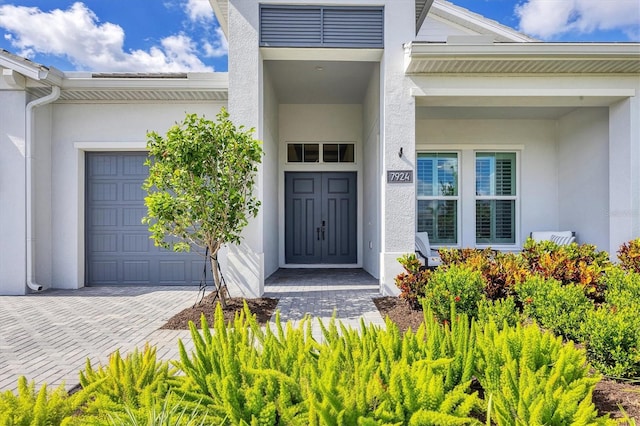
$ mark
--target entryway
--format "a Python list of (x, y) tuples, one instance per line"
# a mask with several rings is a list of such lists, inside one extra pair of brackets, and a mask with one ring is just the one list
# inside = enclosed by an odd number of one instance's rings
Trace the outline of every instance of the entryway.
[(287, 264), (357, 264), (357, 172), (285, 172), (285, 260)]

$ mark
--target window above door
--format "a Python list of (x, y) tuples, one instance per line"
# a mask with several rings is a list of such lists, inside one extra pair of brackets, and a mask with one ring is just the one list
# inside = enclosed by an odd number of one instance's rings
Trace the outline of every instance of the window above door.
[(355, 163), (355, 143), (287, 143), (287, 163)]

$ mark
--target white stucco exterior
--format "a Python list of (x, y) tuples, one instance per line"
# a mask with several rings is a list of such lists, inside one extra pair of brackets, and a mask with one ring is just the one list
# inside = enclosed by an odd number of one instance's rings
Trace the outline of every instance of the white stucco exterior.
[[(379, 280), (381, 294), (395, 294), (394, 277), (402, 270), (396, 258), (413, 250), (417, 221), (417, 156), (421, 153), (455, 153), (458, 160), (457, 248), (476, 245), (476, 152), (515, 152), (515, 243), (493, 246), (501, 250), (518, 251), (531, 231), (572, 229), (580, 241), (614, 253), (623, 242), (640, 236), (640, 51), (638, 44), (544, 44), (447, 2), (435, 1), (420, 28), (416, 28), (416, 12), (413, 0), (325, 0), (321, 5), (383, 8), (384, 25), (382, 47), (273, 47), (260, 44), (260, 5), (319, 6), (319, 1), (255, 0), (210, 0), (229, 41), (229, 73), (135, 77), (59, 72), (0, 51), (0, 222), (0, 294), (26, 294), (29, 258), (34, 263), (35, 281), (44, 287), (76, 289), (87, 284), (85, 265), (85, 152), (144, 151), (147, 131), (164, 132), (187, 112), (214, 117), (221, 107), (228, 107), (233, 122), (255, 130), (265, 149), (255, 191), (262, 203), (258, 216), (250, 221), (240, 245), (226, 248), (222, 259), (225, 276), (233, 295), (258, 296), (264, 292), (264, 280), (281, 267), (361, 267)], [(357, 213), (356, 262), (347, 264), (288, 264), (285, 254), (285, 175), (289, 172), (355, 172), (357, 177), (355, 205)], [(287, 144), (354, 144), (354, 162), (288, 162)], [(27, 104), (50, 93), (55, 85), (62, 92), (54, 102), (34, 108), (31, 137), (33, 150), (33, 252), (27, 248), (27, 132)], [(387, 183), (387, 171), (412, 171), (412, 183)]]

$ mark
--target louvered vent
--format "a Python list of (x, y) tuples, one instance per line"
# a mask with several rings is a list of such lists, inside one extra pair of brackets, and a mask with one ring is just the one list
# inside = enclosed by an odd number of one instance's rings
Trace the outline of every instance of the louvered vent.
[(260, 45), (264, 47), (327, 47), (350, 48), (382, 48), (384, 33), (384, 12), (382, 7), (331, 7), (315, 6), (311, 7), (297, 6), (283, 6), (261, 5), (260, 12)]

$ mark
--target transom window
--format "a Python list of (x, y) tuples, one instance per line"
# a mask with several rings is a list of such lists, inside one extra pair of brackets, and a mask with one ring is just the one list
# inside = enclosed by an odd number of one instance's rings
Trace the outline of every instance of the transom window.
[(512, 152), (477, 152), (475, 164), (476, 170), (476, 244), (515, 244), (516, 203), (517, 199), (516, 188), (516, 154)]
[(458, 240), (457, 222), (458, 214), (458, 153), (419, 153), (417, 164), (417, 209), (418, 213), (417, 222), (418, 232), (428, 232), (431, 244), (457, 244)]
[(292, 163), (316, 163), (320, 162), (327, 163), (353, 163), (355, 160), (355, 144), (351, 143), (325, 143), (321, 144), (317, 143), (291, 143), (287, 145), (287, 162)]

